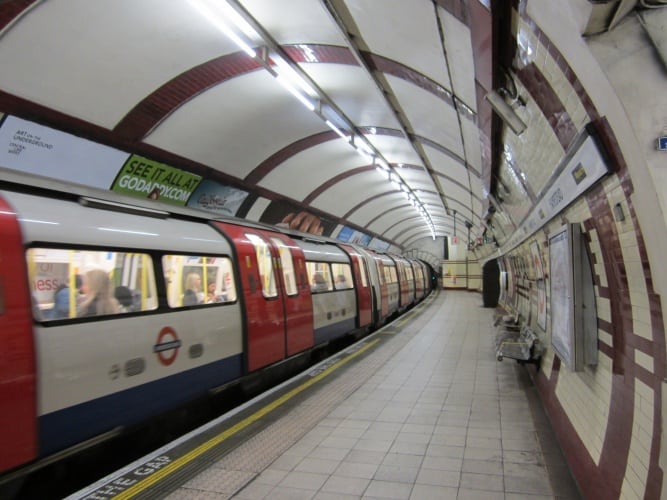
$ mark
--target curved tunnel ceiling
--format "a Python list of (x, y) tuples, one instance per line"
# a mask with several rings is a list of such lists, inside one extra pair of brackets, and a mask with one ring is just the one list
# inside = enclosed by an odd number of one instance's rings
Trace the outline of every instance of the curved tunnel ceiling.
[[(0, 5), (0, 65), (10, 70), (0, 73), (1, 110), (170, 164), (250, 192), (236, 215), (255, 219), (271, 200), (285, 200), (302, 210), (354, 228), (405, 250), (422, 239), (452, 234), (456, 226), (471, 225), (474, 237), (482, 234), (490, 165), (488, 119), (479, 120), (478, 110), (487, 105), (482, 98), (490, 87), (490, 13), (480, 2), (378, 0), (229, 0), (227, 4), (251, 26), (250, 35), (239, 30), (226, 12), (221, 17), (257, 54), (252, 58), (196, 9), (195, 1), (12, 0)], [(310, 86), (300, 93), (315, 109), (307, 109), (275, 79), (276, 74), (287, 76), (288, 71)], [(328, 126), (325, 119), (335, 125), (345, 138)], [(371, 155), (358, 154), (358, 147)]]

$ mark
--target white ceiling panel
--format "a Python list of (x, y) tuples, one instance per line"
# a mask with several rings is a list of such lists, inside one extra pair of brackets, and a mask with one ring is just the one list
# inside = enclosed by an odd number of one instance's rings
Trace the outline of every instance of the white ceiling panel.
[(430, 0), (384, 0), (380, 3), (374, 0), (346, 0), (345, 2), (365, 41), (371, 51), (412, 68), (447, 88), (451, 88), (442, 52), (437, 23), (434, 15), (435, 7)]

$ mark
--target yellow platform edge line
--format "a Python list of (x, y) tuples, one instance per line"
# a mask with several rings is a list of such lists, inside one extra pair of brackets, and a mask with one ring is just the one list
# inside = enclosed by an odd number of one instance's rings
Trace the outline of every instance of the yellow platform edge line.
[(265, 406), (245, 419), (241, 421), (212, 438), (150, 476), (134, 485), (118, 495), (113, 497), (114, 500), (125, 500), (139, 494), (165, 477), (174, 472), (202, 454), (214, 447), (277, 408), (298, 394), (332, 373), (379, 342), (381, 339), (375, 339), (363, 347), (340, 360), (306, 382), (288, 392), (270, 404)]

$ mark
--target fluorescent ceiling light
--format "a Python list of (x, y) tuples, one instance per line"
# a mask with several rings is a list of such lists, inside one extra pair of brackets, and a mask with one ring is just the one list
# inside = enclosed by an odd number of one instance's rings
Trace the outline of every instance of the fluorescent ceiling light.
[(386, 170), (385, 170), (379, 166), (376, 166), (376, 170), (381, 173), (384, 179), (388, 179), (389, 177), (389, 172)]
[(342, 138), (347, 141), (350, 139), (334, 124), (331, 121), (327, 120), (324, 122), (335, 132)]
[(300, 87), (308, 96), (316, 95), (316, 93), (307, 81), (291, 66), (280, 56), (276, 54), (272, 54), (271, 59), (277, 67), (276, 72), (283, 76), (287, 80), (296, 87)]
[(231, 40), (249, 56), (255, 58), (257, 55), (255, 51), (249, 44), (235, 33), (227, 23), (230, 22), (250, 36), (254, 36), (250, 27), (226, 2), (217, 2), (215, 3), (204, 0), (190, 0), (190, 4), (214, 26)]
[(295, 88), (291, 84), (287, 79), (280, 74), (276, 74), (276, 79), (293, 95), (307, 108), (311, 111), (314, 111), (315, 107), (313, 103), (306, 97)]
[(365, 150), (361, 148), (357, 147), (355, 147), (356, 150), (359, 155), (363, 158), (370, 163), (373, 163), (373, 158), (371, 154), (370, 154)]
[(380, 166), (386, 170), (390, 170), (388, 169), (390, 168), (387, 162), (382, 158), (377, 158), (376, 163)]

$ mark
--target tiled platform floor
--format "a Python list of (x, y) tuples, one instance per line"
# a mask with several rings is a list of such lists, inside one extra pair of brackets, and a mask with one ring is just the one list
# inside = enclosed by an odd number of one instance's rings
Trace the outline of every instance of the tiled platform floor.
[(333, 379), (306, 401), (171, 494), (170, 499), (372, 499), (542, 500), (580, 498), (525, 369), (511, 360), (495, 361), (492, 309), (484, 309), (478, 293), (445, 291), (430, 299), (421, 313), (400, 326), (401, 331), (364, 360)]

